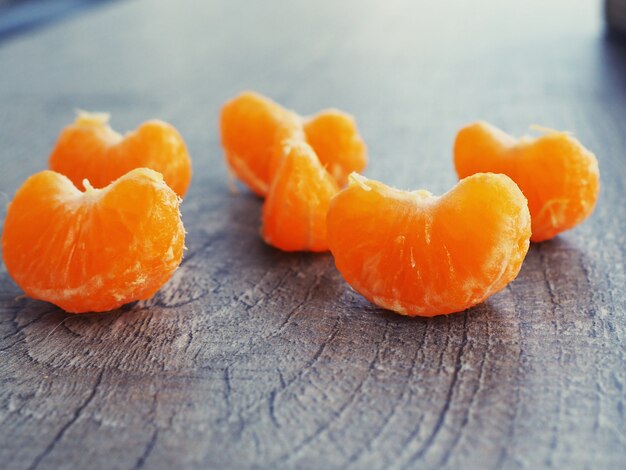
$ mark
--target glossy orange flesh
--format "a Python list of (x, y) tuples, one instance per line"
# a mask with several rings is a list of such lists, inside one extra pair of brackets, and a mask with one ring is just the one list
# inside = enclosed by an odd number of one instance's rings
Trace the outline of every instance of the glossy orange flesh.
[(272, 179), (270, 168), (276, 147), (282, 140), (302, 133), (300, 120), (298, 116), (266, 98), (251, 92), (245, 92), (223, 106), (220, 119), (221, 139), (225, 152), (226, 160), (231, 172), (257, 194), (264, 197), (267, 193)]
[(365, 144), (358, 131), (353, 117), (338, 110), (330, 109), (321, 112), (305, 121), (304, 130), (308, 143), (313, 147), (321, 162), (341, 187), (347, 185), (348, 175), (352, 172), (360, 172), (365, 169), (367, 162), (367, 152)]
[(529, 247), (530, 217), (525, 197), (511, 179), (504, 175), (477, 174), (462, 180), (443, 196), (436, 197), (425, 191), (405, 192), (353, 173), (348, 187), (332, 199), (328, 214), (328, 243), (338, 269), (345, 279), (354, 289), (376, 305), (408, 316), (431, 316), (461, 311), (479, 303), (503, 288), (516, 277)]
[(263, 207), (263, 219), (262, 234), (264, 239), (268, 244), (285, 251), (328, 251), (326, 236), (326, 217), (330, 200), (338, 191), (337, 184), (324, 168), (310, 146), (301, 140), (283, 142), (284, 156), (278, 164), (277, 170)]
[(536, 139), (528, 138), (517, 139), (484, 122), (469, 124), (458, 132), (454, 147), (454, 160), (457, 173), (460, 179), (478, 172), (492, 172), (506, 174), (514, 180), (527, 198), (532, 220), (532, 241), (538, 242), (552, 238), (558, 234), (579, 224), (591, 214), (596, 204), (599, 190), (599, 169), (596, 157), (577, 140), (567, 133), (548, 130), (546, 134)]
[(8, 272), (29, 297), (54, 303), (68, 312), (76, 313), (111, 310), (129, 302), (150, 298), (170, 277), (181, 261), (185, 234), (179, 211), (179, 197), (165, 183), (161, 174), (149, 169), (135, 169), (102, 189), (92, 189), (87, 182), (86, 192), (79, 191), (67, 177), (52, 171), (43, 171), (28, 178), (16, 194), (8, 209), (2, 236), (2, 254)]
[(227, 163), (232, 174), (242, 181), (253, 191), (262, 197), (266, 195), (272, 182), (274, 166), (272, 164), (284, 140), (303, 140), (310, 144), (322, 163), (340, 185), (344, 185), (350, 172), (363, 170), (367, 162), (366, 147), (358, 132), (353, 117), (336, 110), (327, 110), (307, 119), (302, 118), (295, 113), (260, 95), (252, 92), (244, 92), (224, 105), (220, 116), (221, 137)]
[(165, 122), (154, 120), (145, 122), (134, 131), (124, 136), (114, 131), (108, 124), (108, 115), (81, 112), (74, 123), (66, 127), (61, 133), (49, 159), (49, 168), (68, 177), (80, 189), (83, 179), (88, 179), (95, 188), (102, 188), (133, 169), (145, 167), (160, 172), (169, 186), (181, 197), (185, 195), (191, 180), (191, 162), (184, 141), (175, 128)]

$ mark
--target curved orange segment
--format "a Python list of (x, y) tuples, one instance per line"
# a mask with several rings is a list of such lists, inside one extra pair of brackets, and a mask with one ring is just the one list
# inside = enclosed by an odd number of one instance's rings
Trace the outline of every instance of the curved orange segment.
[(340, 186), (346, 185), (348, 174), (353, 171), (362, 171), (367, 163), (367, 154), (365, 145), (356, 127), (355, 121), (350, 115), (334, 109), (323, 111), (312, 117), (305, 119), (274, 102), (254, 92), (245, 92), (223, 105), (220, 119), (221, 139), (230, 172), (262, 198), (267, 194), (271, 185), (276, 167), (275, 162), (277, 153), (281, 154), (284, 141), (298, 140), (309, 143), (320, 160)]
[(353, 173), (348, 187), (333, 198), (328, 214), (328, 243), (338, 269), (345, 279), (354, 289), (376, 305), (408, 316), (431, 316), (461, 311), (479, 303), (503, 288), (516, 277), (529, 247), (530, 219), (526, 199), (512, 180), (505, 175), (479, 174), (464, 179), (443, 196), (437, 197), (425, 191), (402, 191)]
[(231, 172), (259, 196), (266, 196), (271, 182), (270, 165), (275, 149), (282, 139), (291, 137), (302, 133), (300, 120), (296, 115), (270, 100), (253, 92), (244, 92), (223, 106), (220, 118), (221, 139), (225, 152), (226, 160)]
[(353, 117), (336, 109), (329, 109), (321, 112), (305, 121), (304, 128), (307, 140), (318, 156), (321, 162), (341, 187), (347, 184), (349, 174), (353, 172), (362, 172), (367, 164), (367, 151), (366, 146), (358, 131)]
[(549, 239), (564, 231), (572, 228), (590, 216), (596, 204), (599, 190), (599, 169), (596, 157), (577, 140), (568, 133), (549, 130), (542, 137), (517, 139), (484, 122), (469, 124), (458, 132), (454, 147), (454, 162), (459, 179), (478, 172), (492, 172), (506, 174), (514, 180), (527, 198), (532, 220), (532, 241), (538, 242)]
[(161, 173), (169, 186), (181, 197), (185, 195), (191, 180), (191, 161), (184, 142), (177, 130), (173, 126), (158, 120), (146, 121), (135, 130), (124, 136), (114, 131), (108, 124), (108, 115), (81, 112), (74, 123), (63, 129), (49, 158), (49, 168), (66, 176), (79, 188), (83, 179), (88, 179), (95, 188), (102, 188), (132, 170), (138, 168), (149, 168)]
[(338, 191), (337, 184), (320, 163), (317, 157), (309, 145), (300, 141), (286, 141), (283, 147), (285, 154), (279, 164), (263, 209), (263, 219), (262, 234), (264, 239), (268, 244), (285, 251), (328, 251), (326, 232), (326, 217), (330, 200)]
[(8, 272), (29, 297), (54, 303), (69, 312), (107, 311), (133, 301), (150, 298), (170, 277), (181, 261), (185, 234), (179, 211), (179, 198), (158, 173), (149, 169), (142, 168), (133, 170), (103, 189), (94, 189), (87, 181), (85, 192), (78, 190), (67, 177), (52, 171), (44, 171), (29, 177), (16, 194), (8, 209), (2, 236), (2, 254)]

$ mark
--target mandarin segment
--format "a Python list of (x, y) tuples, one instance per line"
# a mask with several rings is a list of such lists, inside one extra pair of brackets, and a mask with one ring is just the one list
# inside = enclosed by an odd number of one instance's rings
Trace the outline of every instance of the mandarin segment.
[(304, 128), (307, 140), (314, 149), (320, 160), (341, 187), (347, 185), (348, 175), (352, 172), (361, 172), (367, 166), (367, 152), (365, 144), (358, 131), (353, 117), (336, 109), (330, 109), (321, 112), (305, 121)]
[(599, 190), (599, 169), (596, 157), (569, 133), (549, 130), (542, 136), (535, 139), (527, 137), (517, 139), (483, 121), (468, 125), (459, 131), (454, 146), (454, 162), (459, 179), (480, 172), (494, 172), (506, 174), (516, 182), (527, 198), (532, 220), (532, 241), (538, 242), (549, 239), (579, 224), (591, 214), (596, 204)]
[(332, 199), (328, 214), (328, 243), (338, 269), (348, 283), (371, 302), (384, 308), (409, 316), (431, 316), (461, 311), (479, 303), (503, 288), (516, 277), (529, 246), (530, 217), (525, 197), (511, 179), (504, 175), (478, 174), (464, 179), (443, 196), (436, 197), (425, 191), (405, 192), (353, 173), (348, 188), (340, 192)]
[(220, 118), (221, 139), (225, 152), (226, 160), (231, 172), (257, 194), (264, 197), (267, 193), (271, 182), (270, 166), (275, 149), (275, 145), (285, 138), (289, 138), (302, 132), (300, 120), (296, 115), (270, 100), (258, 94), (251, 92), (244, 92), (223, 106)]
[(49, 158), (49, 168), (66, 176), (79, 188), (83, 180), (87, 178), (94, 187), (102, 188), (133, 169), (145, 167), (160, 172), (169, 186), (180, 196), (184, 196), (191, 181), (191, 161), (182, 137), (174, 127), (164, 122), (157, 120), (148, 121), (142, 124), (134, 131), (124, 136), (114, 131), (108, 124), (109, 115), (101, 113), (92, 113), (80, 112), (75, 122), (63, 129)]
[(349, 173), (353, 171), (362, 171), (367, 163), (366, 148), (352, 117), (338, 110), (327, 110), (305, 120), (297, 114), (258, 94), (251, 92), (244, 92), (223, 106), (220, 118), (221, 139), (230, 172), (258, 195), (264, 197), (268, 192), (282, 152), (282, 148), (284, 140), (302, 140), (310, 144), (322, 163), (341, 186), (345, 185)]
[(129, 302), (150, 298), (171, 276), (180, 263), (183, 252), (185, 234), (179, 211), (179, 197), (164, 181), (161, 174), (149, 169), (134, 169), (103, 189), (95, 189), (86, 181), (84, 193), (77, 189), (67, 177), (52, 171), (43, 171), (28, 178), (18, 191), (9, 206), (2, 235), (2, 254), (8, 272), (15, 281), (30, 297), (53, 303), (71, 313), (111, 310)]
[(330, 200), (338, 191), (337, 184), (324, 168), (310, 146), (302, 141), (284, 141), (282, 149), (285, 153), (279, 164), (273, 181), (263, 207), (263, 217), (262, 236), (268, 244), (285, 251), (326, 251), (328, 247), (326, 239), (326, 216)]

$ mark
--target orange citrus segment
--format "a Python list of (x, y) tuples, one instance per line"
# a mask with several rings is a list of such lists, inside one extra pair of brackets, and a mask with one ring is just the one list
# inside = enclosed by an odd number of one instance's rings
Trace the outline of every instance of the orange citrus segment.
[(184, 244), (184, 231), (179, 211), (179, 197), (165, 183), (161, 174), (149, 169), (142, 168), (133, 170), (103, 189), (94, 189), (87, 181), (85, 193), (78, 190), (67, 177), (52, 171), (44, 171), (29, 177), (16, 194), (8, 209), (2, 236), (2, 249), (4, 262), (11, 277), (30, 297), (51, 302), (71, 313), (111, 310), (131, 301), (150, 298), (170, 277), (181, 261)]
[(275, 176), (263, 208), (263, 219), (262, 234), (265, 242), (284, 251), (324, 251), (328, 249), (326, 238), (326, 216), (330, 200), (338, 191), (337, 184), (320, 163), (317, 157), (309, 145), (301, 141), (286, 141), (283, 146), (285, 154), (278, 165)]
[(266, 195), (272, 182), (273, 174), (276, 168), (276, 153), (281, 154), (281, 147), (284, 140), (301, 140), (309, 143), (323, 164), (340, 185), (345, 185), (349, 172), (363, 170), (367, 162), (366, 147), (351, 116), (336, 110), (326, 110), (306, 120), (261, 95), (251, 92), (245, 92), (223, 105), (220, 119), (221, 137), (229, 170), (253, 191), (262, 197)]
[(318, 156), (321, 162), (342, 188), (347, 184), (348, 175), (352, 172), (360, 172), (367, 166), (367, 152), (365, 144), (358, 131), (353, 117), (338, 110), (330, 109), (321, 112), (307, 120), (303, 125), (307, 140)]
[(220, 123), (222, 144), (225, 150), (226, 160), (231, 172), (257, 194), (264, 197), (268, 191), (271, 183), (270, 166), (275, 147), (276, 141), (302, 133), (300, 121), (296, 115), (270, 100), (252, 92), (245, 92), (224, 105), (221, 112)]
[(353, 173), (348, 187), (332, 199), (328, 214), (328, 243), (339, 271), (352, 287), (376, 305), (409, 316), (431, 316), (461, 311), (481, 302), (504, 287), (516, 277), (529, 246), (530, 220), (526, 199), (512, 180), (505, 175), (479, 174), (464, 179), (443, 196), (436, 197), (425, 191), (405, 192)]
[(49, 168), (66, 176), (79, 188), (83, 179), (88, 179), (95, 188), (102, 188), (133, 169), (142, 167), (149, 168), (162, 173), (167, 184), (181, 197), (185, 194), (191, 179), (191, 163), (184, 141), (175, 128), (165, 122), (154, 120), (143, 123), (138, 129), (123, 136), (115, 131), (108, 125), (108, 114), (80, 112), (75, 122), (62, 131), (49, 158)]
[(537, 242), (549, 239), (577, 225), (591, 214), (596, 204), (599, 188), (599, 172), (598, 163), (594, 155), (569, 133), (547, 130), (546, 134), (535, 139), (527, 138), (516, 139), (485, 122), (479, 122), (468, 125), (459, 131), (454, 146), (454, 162), (459, 179), (478, 172), (494, 172), (506, 174), (514, 180), (527, 198), (532, 220), (532, 240)]

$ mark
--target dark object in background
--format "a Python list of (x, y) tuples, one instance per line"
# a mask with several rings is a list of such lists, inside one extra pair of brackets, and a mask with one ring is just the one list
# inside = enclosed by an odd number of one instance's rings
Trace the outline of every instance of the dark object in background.
[(19, 33), (25, 32), (63, 18), (77, 12), (110, 0), (0, 0), (0, 41), (8, 38)]
[(608, 30), (610, 34), (620, 38), (626, 40), (626, 0), (605, 0), (605, 18)]

